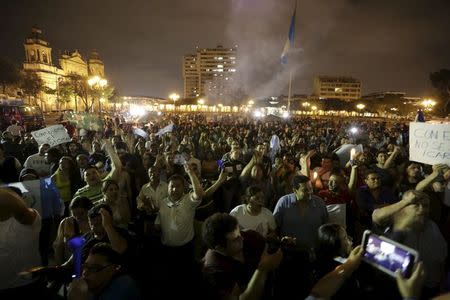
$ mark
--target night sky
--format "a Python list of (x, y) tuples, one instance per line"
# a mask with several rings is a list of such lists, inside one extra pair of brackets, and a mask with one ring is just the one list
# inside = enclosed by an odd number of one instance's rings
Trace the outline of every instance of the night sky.
[[(106, 75), (110, 82), (117, 87), (122, 95), (140, 95), (166, 97), (172, 91), (183, 92), (182, 71), (182, 55), (196, 51), (194, 46), (213, 47), (219, 44), (229, 47), (238, 44), (239, 73), (235, 88), (242, 88), (253, 97), (287, 93), (288, 70), (280, 65), (280, 55), (286, 38), (294, 4), (293, 0), (86, 0), (74, 1), (0, 0), (0, 56), (5, 56), (19, 65), (24, 59), (23, 41), (30, 32), (33, 25), (40, 27), (53, 48), (53, 60), (56, 61), (58, 51), (78, 49), (86, 56), (91, 49), (97, 49), (105, 64)], [(297, 93), (308, 93), (312, 91), (313, 76), (318, 74), (337, 75), (350, 75), (363, 80), (363, 94), (375, 91), (397, 90), (406, 92), (411, 96), (429, 96), (432, 90), (428, 77), (430, 72), (444, 68), (450, 68), (450, 0), (298, 0), (296, 35), (296, 47), (302, 48), (290, 57), (291, 67), (296, 71), (292, 89)]]

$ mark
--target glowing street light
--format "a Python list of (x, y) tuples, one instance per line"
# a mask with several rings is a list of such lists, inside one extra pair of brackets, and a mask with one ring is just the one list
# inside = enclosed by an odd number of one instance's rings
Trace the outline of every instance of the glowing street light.
[(431, 111), (436, 104), (436, 101), (435, 101), (431, 99), (424, 99), (422, 103), (422, 104), (426, 110)]
[(178, 101), (180, 97), (180, 95), (176, 93), (172, 93), (169, 95), (169, 99), (171, 99), (174, 103), (174, 112), (175, 110), (175, 105), (176, 101)]
[(317, 110), (317, 106), (313, 106), (310, 108), (314, 111)]
[(249, 106), (254, 105), (254, 101), (253, 100), (249, 100), (248, 103), (248, 105), (251, 105)]
[[(108, 82), (107, 80), (98, 76), (94, 76), (90, 78), (89, 78), (87, 82), (90, 87), (94, 89), (97, 89), (102, 90), (107, 86)], [(103, 98), (99, 98), (99, 111), (101, 114), (101, 99)]]
[(361, 110), (365, 108), (366, 106), (364, 104), (360, 103), (361, 104), (357, 104), (356, 107), (357, 109)]
[(205, 100), (203, 99), (199, 99), (197, 102), (197, 104), (202, 105), (206, 104), (205, 103)]

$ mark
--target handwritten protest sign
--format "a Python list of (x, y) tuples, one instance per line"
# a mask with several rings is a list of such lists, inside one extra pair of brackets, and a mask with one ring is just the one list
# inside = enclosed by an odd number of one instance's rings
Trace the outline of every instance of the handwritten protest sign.
[(39, 145), (48, 144), (52, 147), (60, 144), (70, 142), (71, 139), (66, 130), (62, 125), (53, 125), (37, 131), (30, 132), (36, 141)]
[(410, 125), (409, 141), (410, 147), (410, 160), (418, 162), (432, 165), (440, 163), (443, 164), (450, 164), (450, 124), (434, 124), (418, 122), (412, 122)]
[(102, 131), (104, 126), (104, 124), (103, 120), (99, 117), (95, 115), (88, 113), (80, 112), (74, 113), (76, 112), (67, 112), (65, 115), (65, 120), (66, 120), (75, 125), (76, 128), (79, 128), (87, 130), (98, 131)]

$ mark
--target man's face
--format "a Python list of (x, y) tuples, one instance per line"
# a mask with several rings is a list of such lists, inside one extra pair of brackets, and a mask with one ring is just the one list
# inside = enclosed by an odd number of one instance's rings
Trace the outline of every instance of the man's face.
[(331, 170), (332, 166), (332, 160), (327, 158), (323, 158), (321, 164), (322, 168), (329, 170)]
[(403, 218), (407, 220), (412, 224), (420, 226), (423, 226), (429, 214), (429, 200), (427, 199), (420, 198), (416, 198), (414, 202), (411, 204), (403, 208), (401, 212)]
[(252, 195), (249, 199), (249, 203), (251, 203), (253, 205), (261, 206), (265, 206), (265, 199), (264, 194), (263, 192), (259, 192), (253, 196)]
[(46, 152), (50, 149), (50, 146), (48, 144), (44, 144), (40, 146), (39, 149), (39, 154), (40, 156), (44, 156)]
[(96, 238), (100, 240), (101, 239), (106, 236), (106, 232), (102, 224), (102, 219), (101, 215), (96, 216), (91, 218), (89, 218), (89, 222), (91, 230), (94, 233), (95, 237)]
[(114, 200), (118, 199), (119, 191), (119, 189), (117, 185), (115, 184), (109, 184), (108, 188), (105, 191), (105, 197), (106, 195), (107, 199)]
[(294, 188), (294, 192), (296, 196), (297, 200), (306, 200), (310, 198), (312, 194), (313, 190), (311, 183), (309, 181), (305, 183), (300, 183), (297, 189)]
[(327, 152), (327, 148), (325, 144), (320, 144), (319, 149), (320, 153), (325, 153)]
[(368, 175), (365, 181), (369, 189), (376, 189), (381, 187), (381, 183), (380, 176), (377, 174), (373, 173)]
[(85, 169), (88, 165), (88, 157), (84, 155), (79, 155), (78, 157), (77, 155), (76, 161), (77, 159), (77, 164), (80, 169)]
[(384, 164), (386, 162), (387, 156), (385, 153), (379, 153), (377, 156), (377, 162), (380, 164)]
[(89, 254), (83, 266), (83, 270), (82, 277), (86, 282), (88, 286), (89, 291), (93, 292), (97, 292), (101, 290), (109, 284), (114, 277), (118, 270), (118, 266), (113, 265), (107, 261), (106, 257), (99, 255), (95, 255)]
[(183, 196), (184, 192), (184, 185), (183, 181), (176, 179), (177, 180), (172, 180), (169, 182), (168, 189), (168, 193), (172, 200), (178, 200)]
[(151, 182), (155, 182), (159, 181), (160, 175), (159, 171), (155, 168), (150, 168), (148, 171), (149, 181)]
[(237, 141), (233, 141), (231, 144), (231, 148), (232, 152), (233, 150), (237, 150), (240, 149), (239, 143)]
[(258, 146), (257, 144), (256, 151), (262, 154), (263, 155), (265, 155), (267, 152), (267, 145), (265, 144), (259, 144)]
[(230, 232), (226, 234), (226, 244), (225, 251), (228, 255), (232, 257), (238, 255), (241, 251), (242, 253), (243, 245), (243, 239), (240, 233), (240, 231), (239, 226), (237, 226), (234, 231)]
[(336, 175), (331, 175), (328, 182), (328, 186), (329, 190), (336, 193), (340, 191), (340, 188), (342, 183), (342, 179), (341, 177)]
[(100, 183), (101, 182), (100, 177), (98, 170), (93, 168), (90, 168), (84, 171), (84, 178), (86, 183), (90, 186), (94, 186)]
[(421, 170), (419, 165), (415, 164), (410, 164), (407, 169), (407, 173), (408, 177), (411, 177), (416, 178), (420, 177), (420, 174)]

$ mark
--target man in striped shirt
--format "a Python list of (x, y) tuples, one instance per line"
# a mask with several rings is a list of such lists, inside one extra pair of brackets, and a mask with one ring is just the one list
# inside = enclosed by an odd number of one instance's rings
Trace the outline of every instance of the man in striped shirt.
[(95, 205), (99, 201), (103, 199), (102, 189), (102, 185), (103, 181), (108, 180), (113, 180), (117, 182), (120, 175), (122, 164), (110, 141), (105, 141), (104, 147), (112, 162), (111, 167), (111, 171), (105, 178), (101, 178), (99, 170), (94, 166), (89, 166), (85, 168), (83, 174), (86, 185), (78, 190), (73, 197), (82, 196), (89, 198)]

